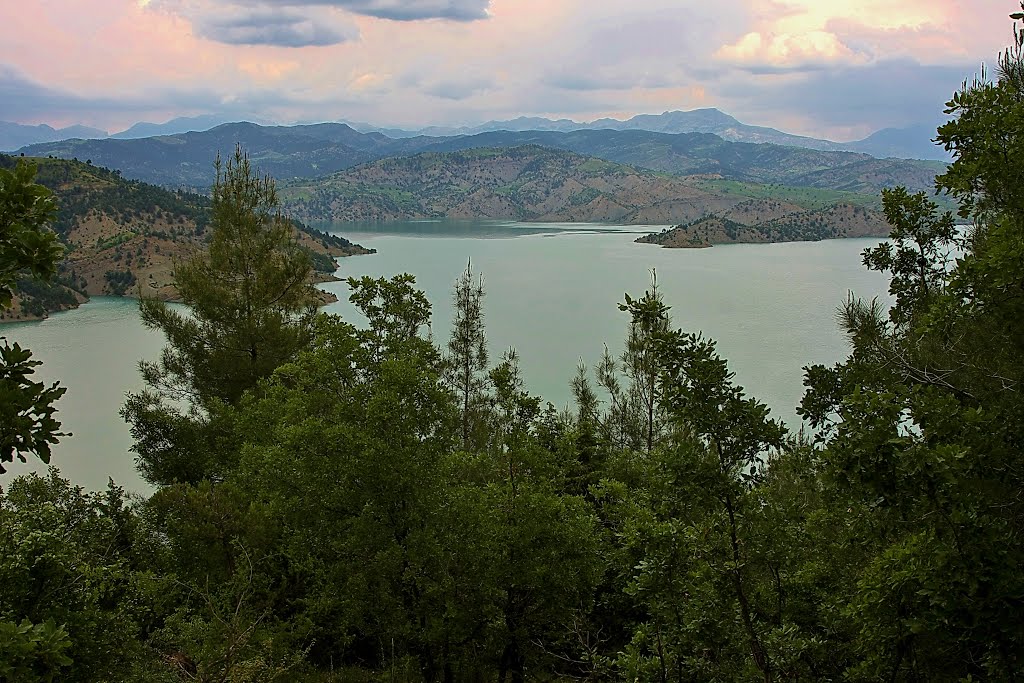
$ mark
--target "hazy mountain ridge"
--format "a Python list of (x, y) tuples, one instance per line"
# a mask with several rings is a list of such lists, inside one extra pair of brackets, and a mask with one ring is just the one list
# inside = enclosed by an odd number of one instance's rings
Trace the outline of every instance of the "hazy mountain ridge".
[(115, 139), (134, 139), (167, 135), (172, 135), (190, 132), (204, 132), (220, 125), (235, 122), (231, 118), (211, 114), (188, 117), (178, 117), (162, 123), (142, 122), (135, 123), (127, 129), (110, 135), (109, 137)]
[(64, 128), (56, 129), (46, 124), (28, 125), (0, 121), (0, 152), (8, 152), (20, 149), (28, 145), (50, 142), (74, 138), (107, 138), (108, 132), (98, 129), (80, 125), (75, 125)]
[(672, 134), (687, 133), (712, 133), (730, 142), (766, 143), (826, 151), (849, 151), (869, 154), (882, 158), (891, 157), (947, 161), (948, 157), (944, 150), (930, 142), (935, 132), (934, 126), (920, 125), (880, 130), (861, 140), (846, 142), (838, 142), (789, 133), (772, 128), (742, 123), (732, 116), (715, 108), (707, 108), (688, 111), (667, 111), (661, 114), (641, 114), (625, 120), (604, 118), (589, 122), (578, 122), (567, 119), (554, 120), (541, 117), (521, 117), (509, 120), (490, 121), (476, 126), (444, 127), (433, 126), (415, 130), (377, 127), (363, 123), (352, 123), (353, 127), (363, 132), (380, 132), (393, 138), (403, 138), (419, 136), (462, 136), (501, 131), (515, 132), (538, 131), (570, 132), (581, 130), (639, 130)]
[(453, 138), (390, 138), (380, 133), (361, 133), (344, 124), (321, 124), (286, 127), (265, 127), (250, 123), (228, 124), (206, 131), (131, 140), (75, 140), (28, 147), (24, 152), (37, 156), (89, 159), (98, 164), (122, 170), (127, 177), (169, 187), (204, 191), (213, 183), (213, 159), (217, 153), (229, 153), (239, 142), (262, 171), (282, 180), (323, 176), (379, 159), (409, 155), (427, 151), (444, 152), (478, 148), (515, 147), (532, 144), (571, 151), (588, 156), (679, 175), (705, 175), (745, 182), (787, 184), (877, 194), (882, 187), (903, 183), (913, 191), (932, 189), (934, 175), (945, 168), (940, 162), (874, 158), (866, 155), (763, 144), (729, 142), (709, 133), (672, 134), (633, 130), (491, 132)]

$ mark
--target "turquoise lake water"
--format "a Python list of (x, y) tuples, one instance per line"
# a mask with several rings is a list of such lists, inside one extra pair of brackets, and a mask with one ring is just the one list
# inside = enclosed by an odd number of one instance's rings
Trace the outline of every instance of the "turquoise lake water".
[[(516, 347), (529, 389), (562, 408), (570, 398), (569, 383), (581, 359), (591, 366), (599, 360), (605, 345), (618, 353), (629, 321), (616, 307), (626, 292), (640, 296), (650, 285), (652, 269), (656, 270), (659, 287), (672, 311), (674, 325), (714, 338), (740, 383), (792, 426), (798, 426), (795, 408), (802, 394), (802, 366), (817, 363), (834, 363), (844, 358), (849, 347), (835, 324), (835, 311), (851, 290), (861, 297), (885, 296), (886, 279), (861, 267), (859, 253), (879, 240), (865, 239), (762, 245), (729, 245), (697, 250), (672, 250), (632, 242), (645, 228), (484, 222), (438, 223), (417, 222), (379, 226), (347, 225), (326, 227), (379, 253), (340, 260), (339, 276), (389, 276), (410, 271), (433, 304), (432, 331), (437, 342), (446, 342), (451, 322), (451, 289), (468, 261), (485, 282), (485, 319), (492, 361), (510, 346)], [(65, 430), (74, 434), (55, 447), (53, 461), (64, 475), (88, 488), (104, 487), (109, 477), (133, 491), (147, 490), (134, 471), (129, 430), (117, 414), (126, 392), (141, 389), (137, 361), (156, 358), (162, 345), (161, 334), (143, 329), (133, 300), (99, 296), (83, 307), (37, 322), (0, 326), (0, 335), (29, 347), (44, 364), (39, 376), (49, 381), (59, 380), (69, 391), (58, 405)], [(347, 285), (339, 282), (323, 285), (342, 300), (326, 309), (358, 323), (359, 316), (347, 301)], [(14, 464), (0, 479), (1, 486), (18, 473), (42, 468), (38, 463)]]

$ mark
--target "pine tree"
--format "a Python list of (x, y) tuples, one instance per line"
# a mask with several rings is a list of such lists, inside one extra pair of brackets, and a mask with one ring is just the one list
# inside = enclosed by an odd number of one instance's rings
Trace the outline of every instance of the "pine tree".
[(469, 262), (466, 269), (456, 283), (454, 293), (455, 315), (451, 337), (448, 343), (449, 354), (447, 359), (449, 383), (458, 396), (461, 413), (461, 431), (463, 447), (468, 449), (473, 440), (474, 425), (477, 421), (475, 416), (479, 410), (482, 398), (487, 386), (487, 380), (484, 374), (488, 363), (488, 354), (485, 334), (482, 303), (484, 294), (482, 276), (475, 283)]
[[(199, 463), (197, 450), (202, 450), (201, 426), (223, 406), (236, 403), (245, 392), (310, 343), (316, 310), (316, 293), (311, 283), (311, 261), (293, 239), (293, 225), (280, 214), (274, 180), (258, 175), (240, 146), (226, 164), (217, 159), (208, 252), (197, 254), (175, 268), (175, 281), (182, 301), (189, 307), (188, 313), (152, 298), (139, 302), (145, 326), (165, 333), (168, 343), (158, 361), (139, 363), (148, 391), (130, 396), (121, 414), (130, 422), (144, 475), (155, 480), (194, 480), (210, 473)], [(188, 416), (172, 406), (168, 400), (189, 406)], [(194, 463), (182, 469), (187, 460)]]

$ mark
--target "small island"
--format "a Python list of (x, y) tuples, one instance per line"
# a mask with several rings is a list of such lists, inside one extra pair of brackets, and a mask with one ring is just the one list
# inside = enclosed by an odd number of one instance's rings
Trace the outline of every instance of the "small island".
[(863, 237), (887, 237), (892, 229), (881, 212), (860, 206), (842, 203), (815, 210), (807, 210), (794, 204), (766, 199), (753, 199), (739, 204), (718, 215), (710, 215), (635, 239), (637, 243), (654, 244), (669, 248), (706, 248), (718, 244), (745, 243), (769, 243)]

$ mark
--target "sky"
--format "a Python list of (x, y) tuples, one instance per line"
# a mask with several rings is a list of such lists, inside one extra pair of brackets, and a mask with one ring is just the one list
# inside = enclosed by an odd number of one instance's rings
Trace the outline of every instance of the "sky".
[(1019, 1), (995, 0), (0, 0), (0, 120), (27, 124), (88, 125), (115, 133), (139, 121), (162, 122), (174, 117), (214, 114), (233, 120), (284, 123), (344, 120), (387, 126), (465, 125), (526, 115), (579, 120), (716, 107), (748, 123), (837, 140), (857, 139), (883, 127), (938, 123), (949, 96), (984, 63), (991, 64), (1013, 36), (1009, 14), (1020, 9)]

